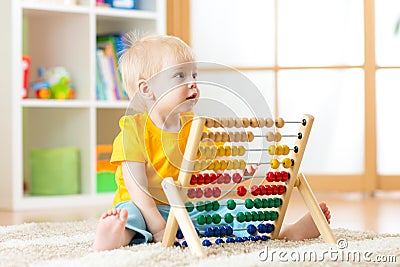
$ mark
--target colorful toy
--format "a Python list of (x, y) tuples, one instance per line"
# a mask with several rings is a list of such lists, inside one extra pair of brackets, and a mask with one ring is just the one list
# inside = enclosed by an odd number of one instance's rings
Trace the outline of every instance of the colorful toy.
[[(202, 246), (208, 246), (214, 244), (251, 241), (264, 241), (278, 237), (288, 205), (293, 188), (297, 187), (304, 200), (317, 227), (325, 241), (331, 243), (337, 243), (335, 238), (304, 175), (298, 173), (299, 169), (314, 119), (311, 115), (305, 115), (301, 121), (293, 122), (285, 122), (281, 117), (274, 121), (270, 118), (214, 118), (194, 117), (178, 180), (174, 182), (172, 178), (165, 178), (162, 183), (163, 188), (171, 207), (172, 211), (169, 215), (162, 243), (165, 247), (174, 245), (181, 246), (188, 246), (196, 256), (206, 256)], [(281, 134), (280, 130), (285, 124), (297, 123), (301, 126), (296, 134)], [(242, 174), (247, 165), (257, 164), (259, 167), (254, 176), (243, 176)], [(292, 146), (279, 144), (282, 138), (297, 138)], [(247, 226), (239, 229), (233, 229), (230, 224), (235, 220), (240, 223), (248, 222)], [(201, 213), (192, 219), (187, 212), (195, 209)], [(224, 214), (216, 213), (222, 205), (230, 211)], [(233, 236), (234, 231), (245, 233), (245, 237), (237, 237)], [(205, 229), (195, 229), (192, 221), (196, 221)], [(244, 210), (234, 212), (240, 205)], [(210, 131), (204, 132), (205, 125)], [(265, 142), (271, 143), (264, 147)], [(174, 242), (177, 238), (180, 242)], [(208, 213), (214, 211), (212, 215)]]
[(56, 67), (46, 71), (44, 68), (40, 67), (38, 71), (39, 80), (31, 84), (31, 89), (36, 91), (37, 98), (42, 99), (71, 99), (75, 97), (73, 88), (71, 84), (71, 80), (70, 75), (64, 67)]
[(117, 167), (110, 164), (110, 159), (112, 151), (112, 145), (98, 145), (96, 150), (97, 166), (97, 175), (96, 188), (98, 193), (105, 192), (111, 192), (116, 191), (117, 187), (114, 176)]

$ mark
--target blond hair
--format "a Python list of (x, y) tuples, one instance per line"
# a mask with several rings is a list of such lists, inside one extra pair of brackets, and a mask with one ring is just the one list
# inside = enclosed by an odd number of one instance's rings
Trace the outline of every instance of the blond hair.
[(176, 60), (176, 62), (187, 62), (194, 61), (195, 57), (191, 48), (187, 44), (177, 37), (164, 35), (151, 35), (145, 36), (137, 40), (134, 34), (127, 34), (125, 37), (125, 43), (126, 47), (119, 61), (119, 69), (121, 74), (123, 85), (130, 98), (137, 92), (137, 85), (139, 80), (142, 79), (148, 80), (157, 73), (161, 71), (166, 57)]

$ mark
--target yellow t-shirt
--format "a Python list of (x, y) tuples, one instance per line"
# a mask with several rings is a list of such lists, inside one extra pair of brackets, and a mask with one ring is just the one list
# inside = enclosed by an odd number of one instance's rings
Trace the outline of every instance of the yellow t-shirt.
[(118, 187), (115, 194), (113, 204), (115, 205), (120, 202), (127, 201), (131, 199), (127, 190), (122, 173), (121, 162), (126, 161), (143, 162), (146, 166), (146, 172), (148, 179), (148, 189), (157, 204), (169, 204), (161, 186), (161, 181), (166, 177), (172, 177), (177, 180), (190, 129), (191, 121), (193, 117), (193, 112), (181, 113), (181, 130), (178, 132), (165, 132), (158, 128), (151, 120), (147, 112), (130, 116), (124, 116), (120, 119), (119, 123), (121, 131), (114, 140), (112, 153), (110, 163), (117, 166), (115, 178)]

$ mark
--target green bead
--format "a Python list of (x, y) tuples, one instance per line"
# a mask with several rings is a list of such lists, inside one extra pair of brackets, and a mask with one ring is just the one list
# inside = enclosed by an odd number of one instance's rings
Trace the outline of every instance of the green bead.
[(246, 218), (243, 212), (239, 212), (236, 214), (236, 218), (238, 222), (244, 222)]
[(231, 213), (227, 213), (224, 215), (224, 219), (226, 223), (232, 223), (234, 219), (234, 218)]
[(212, 205), (211, 201), (208, 200), (204, 202), (205, 207), (205, 211), (209, 212), (210, 211), (212, 210)]
[(269, 198), (268, 201), (268, 208), (270, 208), (274, 207), (275, 202), (274, 202), (273, 198)]
[(246, 199), (244, 205), (245, 203), (245, 207), (248, 209), (252, 209), (254, 206), (254, 204), (252, 200), (250, 199)]
[(265, 211), (264, 213), (265, 217), (265, 221), (267, 221), (271, 220), (271, 215), (269, 211)]
[(206, 214), (205, 216), (206, 222), (206, 224), (211, 224), (213, 220), (210, 214)]
[(196, 203), (196, 209), (200, 212), (204, 211), (205, 210), (205, 206), (203, 201), (200, 201)]
[(254, 201), (254, 207), (258, 209), (262, 208), (263, 204), (262, 200), (258, 198), (257, 197)]
[(276, 207), (276, 208), (281, 206), (282, 202), (283, 201), (279, 198), (275, 198), (274, 201), (274, 207)]
[(194, 204), (193, 203), (189, 201), (190, 202), (186, 202), (185, 205), (187, 211), (190, 212), (194, 210)]
[(213, 214), (212, 216), (212, 220), (214, 224), (219, 224), (221, 221), (221, 216), (218, 214)]
[(236, 208), (236, 204), (234, 200), (233, 199), (229, 199), (227, 202), (227, 208), (230, 210), (234, 210)]
[(262, 201), (262, 208), (268, 208), (268, 199), (263, 198)]
[(257, 214), (258, 212), (259, 219), (260, 221), (264, 221), (265, 219), (265, 215), (263, 211), (258, 211)]
[(275, 211), (271, 211), (271, 220), (273, 221), (277, 219), (278, 217), (278, 213)]
[(204, 225), (206, 221), (205, 216), (202, 214), (201, 214), (196, 217), (197, 219), (197, 224), (202, 225)]
[(248, 222), (252, 221), (252, 214), (249, 212), (245, 212), (246, 220), (246, 222)]
[(219, 210), (220, 206), (219, 202), (217, 201), (213, 201), (212, 204), (212, 210), (215, 211)]
[(255, 211), (253, 211), (251, 212), (252, 216), (252, 221), (258, 221), (259, 219), (258, 213)]

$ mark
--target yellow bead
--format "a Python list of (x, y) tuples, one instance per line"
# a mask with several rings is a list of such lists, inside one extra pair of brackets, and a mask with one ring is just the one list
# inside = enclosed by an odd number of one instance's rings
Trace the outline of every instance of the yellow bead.
[(240, 165), (239, 169), (242, 170), (244, 170), (246, 167), (246, 162), (242, 159), (240, 160), (239, 161)]
[(236, 146), (232, 146), (231, 156), (232, 155), (233, 156), (237, 156), (238, 154), (238, 147)]
[(277, 145), (275, 149), (275, 155), (282, 155), (283, 153), (283, 147), (281, 145)]
[(292, 162), (291, 159), (287, 158), (284, 158), (282, 162), (282, 164), (284, 168), (288, 168), (292, 166)]
[(210, 146), (209, 158), (208, 156), (209, 159), (214, 159), (217, 153), (217, 146), (214, 145)]
[(221, 145), (222, 146), (218, 146), (217, 153), (216, 155), (220, 157), (224, 156), (225, 154), (225, 150), (223, 146)]
[(268, 151), (269, 155), (275, 155), (275, 147), (276, 149), (275, 145), (271, 145), (268, 147)]
[(226, 161), (227, 160), (219, 160), (220, 166), (219, 165), (219, 170), (226, 170), (227, 169), (227, 165), (228, 165)]
[(233, 169), (239, 169), (240, 168), (240, 164), (239, 160), (235, 159), (233, 161)]
[(207, 160), (201, 160), (201, 170), (205, 170), (207, 168), (208, 164)]
[(278, 168), (280, 164), (278, 160), (274, 158), (270, 160), (270, 164), (272, 169), (276, 169)]
[(227, 160), (227, 165), (226, 170), (232, 170), (233, 168), (233, 161), (231, 160)]
[(231, 156), (231, 147), (229, 146), (225, 146), (225, 151), (224, 149), (225, 156)]
[(246, 150), (244, 146), (238, 146), (238, 155), (241, 156), (245, 155)]
[(213, 170), (216, 171), (221, 170), (221, 164), (219, 160), (213, 160)]
[(207, 170), (213, 170), (214, 168), (214, 161), (211, 161), (210, 159), (208, 166), (207, 165)]
[(290, 151), (290, 149), (287, 145), (283, 145), (283, 155), (288, 155)]

